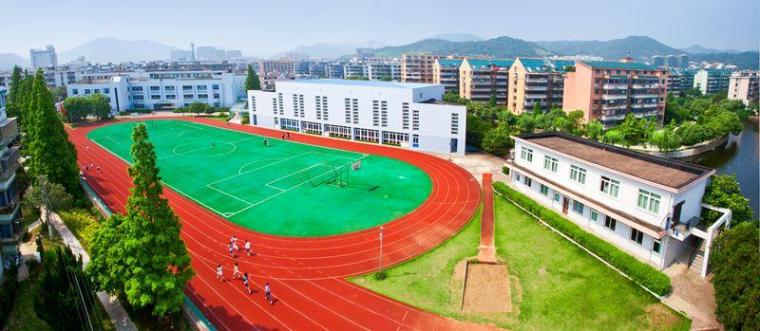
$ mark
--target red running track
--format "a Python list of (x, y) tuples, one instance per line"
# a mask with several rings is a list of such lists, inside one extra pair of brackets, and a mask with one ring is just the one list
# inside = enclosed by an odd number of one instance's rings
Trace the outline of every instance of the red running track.
[[(196, 275), (189, 282), (185, 292), (219, 330), (281, 329), (411, 330), (471, 329), (474, 325), (467, 325), (414, 308), (346, 281), (346, 277), (377, 271), (379, 239), (377, 228), (342, 235), (314, 238), (279, 237), (255, 232), (238, 226), (165, 187), (165, 196), (182, 222), (181, 236), (187, 246)], [(428, 199), (414, 211), (385, 225), (383, 259), (385, 265), (394, 265), (424, 253), (454, 235), (468, 222), (480, 202), (480, 188), (475, 179), (463, 169), (449, 162), (434, 156), (396, 148), (293, 133), (291, 140), (311, 144), (391, 157), (411, 163), (425, 171), (432, 181), (432, 190)], [(103, 124), (69, 129), (70, 140), (76, 145), (80, 167), (91, 162), (102, 167), (100, 172), (89, 170), (87, 181), (106, 204), (116, 212), (123, 212), (131, 183), (127, 170), (128, 164), (90, 141), (86, 136), (89, 131)], [(278, 138), (282, 132), (198, 118), (171, 118)], [(230, 258), (226, 251), (229, 239), (234, 233), (240, 240), (250, 239), (256, 255)], [(231, 280), (233, 261), (238, 261), (241, 271), (251, 274), (252, 296), (245, 293), (241, 280)], [(263, 288), (265, 281), (270, 283), (275, 302), (271, 307), (264, 299)], [(215, 269), (220, 262), (224, 268), (225, 282), (216, 280)]]

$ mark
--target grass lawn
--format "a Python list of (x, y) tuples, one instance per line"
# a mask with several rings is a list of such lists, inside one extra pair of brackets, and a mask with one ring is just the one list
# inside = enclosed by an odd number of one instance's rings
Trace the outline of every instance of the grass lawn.
[(465, 229), (447, 243), (418, 258), (388, 270), (389, 279), (377, 282), (371, 274), (356, 278), (353, 282), (420, 308), (457, 319), (488, 323), (505, 328), (519, 330), (653, 330), (688, 330), (691, 321), (666, 307), (637, 286), (540, 224), (514, 205), (497, 196), (495, 200), (497, 254), (508, 266), (512, 297), (513, 313), (465, 314), (460, 311), (461, 285), (458, 274), (453, 277), (455, 265), (463, 258), (476, 255), (479, 238), (479, 219), (468, 224)]

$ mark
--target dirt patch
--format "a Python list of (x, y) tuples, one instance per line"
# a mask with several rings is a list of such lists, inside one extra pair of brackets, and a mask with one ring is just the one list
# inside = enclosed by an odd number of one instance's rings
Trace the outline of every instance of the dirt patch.
[(467, 269), (466, 281), (464, 290), (463, 311), (468, 312), (511, 312), (511, 300), (509, 278), (506, 265), (500, 264), (469, 262)]
[(651, 326), (657, 326), (658, 329), (670, 329), (679, 323), (679, 319), (676, 314), (663, 305), (664, 304), (651, 304), (647, 306), (645, 310), (646, 314), (646, 318)]

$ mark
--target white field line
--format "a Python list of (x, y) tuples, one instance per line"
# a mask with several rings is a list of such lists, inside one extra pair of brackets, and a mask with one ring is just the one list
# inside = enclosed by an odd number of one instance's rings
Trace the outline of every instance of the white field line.
[[(206, 185), (214, 185), (227, 180), (255, 171), (277, 164), (283, 162), (294, 159), (307, 154), (311, 154), (314, 152), (306, 152), (293, 156), (286, 158), (270, 163), (242, 172), (241, 173), (239, 168), (238, 174), (231, 175), (208, 184)], [(243, 166), (244, 168), (247, 164)]]

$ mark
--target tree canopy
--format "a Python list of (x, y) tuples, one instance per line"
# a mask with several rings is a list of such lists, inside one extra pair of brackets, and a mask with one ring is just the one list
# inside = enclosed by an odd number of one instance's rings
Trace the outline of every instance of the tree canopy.
[(259, 77), (258, 76), (250, 63), (247, 67), (247, 75), (245, 84), (246, 90), (261, 90), (261, 86)]
[(110, 293), (123, 295), (133, 307), (150, 309), (154, 316), (162, 316), (180, 311), (184, 296), (182, 289), (193, 274), (185, 244), (180, 238), (180, 222), (163, 195), (154, 147), (148, 140), (148, 133), (145, 125), (141, 124), (133, 128), (131, 154), (133, 162), (128, 171), (134, 185), (130, 190), (125, 215), (114, 215), (97, 230), (92, 247), (92, 261), (88, 266), (87, 271), (96, 281), (98, 287)]
[(92, 95), (67, 97), (64, 101), (63, 106), (65, 113), (65, 119), (69, 122), (76, 122), (80, 121), (88, 116), (93, 116), (100, 120), (104, 120), (111, 117), (111, 108), (108, 97), (102, 94), (90, 94)]
[[(707, 187), (703, 199), (704, 203), (715, 206), (732, 210), (732, 224), (735, 224), (752, 221), (753, 217), (753, 212), (748, 199), (741, 192), (740, 187), (735, 175), (714, 175)], [(717, 213), (713, 211), (706, 211), (706, 215), (702, 215), (710, 223), (718, 218)]]

